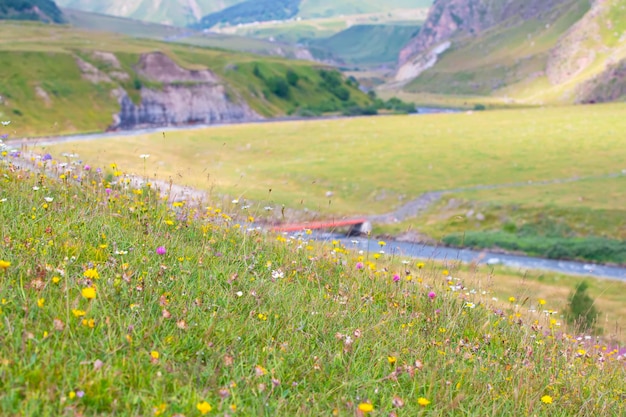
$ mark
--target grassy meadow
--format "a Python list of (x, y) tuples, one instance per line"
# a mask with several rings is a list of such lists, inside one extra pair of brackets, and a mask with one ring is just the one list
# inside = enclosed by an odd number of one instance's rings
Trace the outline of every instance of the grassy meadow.
[[(507, 110), (453, 114), (402, 116), (224, 126), (201, 130), (180, 131), (91, 141), (67, 142), (35, 148), (52, 154), (77, 153), (85, 161), (103, 165), (112, 160), (136, 174), (164, 179), (213, 192), (215, 196), (245, 199), (307, 212), (318, 217), (379, 214), (389, 212), (426, 192), (450, 190), (441, 204), (417, 218), (407, 219), (395, 225), (379, 225), (378, 233), (419, 230), (436, 239), (465, 230), (499, 230), (508, 222), (520, 227), (528, 223), (554, 222), (567, 224), (572, 236), (597, 236), (622, 240), (626, 234), (623, 211), (626, 196), (623, 192), (626, 149), (620, 133), (626, 126), (623, 104)], [(484, 221), (473, 221), (465, 214), (471, 210), (485, 214)], [(500, 185), (504, 188), (470, 190), (478, 185)], [(535, 184), (547, 180), (566, 180), (560, 184)], [(151, 154), (145, 164), (137, 155)]]
[[(220, 201), (199, 206), (190, 201), (167, 204), (148, 185), (134, 189), (129, 173), (143, 168), (135, 164), (128, 171), (116, 157), (101, 163), (92, 156), (50, 158), (46, 155), (22, 157), (8, 146), (0, 152), (0, 279), (0, 404), (3, 414), (28, 416), (115, 415), (197, 416), (202, 415), (332, 415), (343, 416), (422, 415), (445, 416), (453, 414), (563, 416), (620, 415), (626, 393), (624, 351), (617, 348), (622, 324), (624, 284), (616, 281), (590, 280), (592, 295), (597, 296), (605, 337), (579, 333), (564, 322), (562, 297), (581, 279), (547, 274), (531, 278), (496, 269), (400, 259), (382, 253), (384, 242), (371, 253), (355, 253), (334, 242), (318, 243), (299, 237), (267, 234), (249, 226), (261, 208), (254, 205), (243, 215), (218, 208)], [(126, 144), (128, 162), (143, 161), (150, 173), (163, 157), (155, 143), (147, 147)], [(257, 129), (257, 135), (278, 125), (233, 126), (224, 129)], [(178, 141), (179, 151), (188, 146), (181, 131)], [(163, 139), (173, 144), (175, 132)], [(140, 159), (137, 152), (152, 154)]]

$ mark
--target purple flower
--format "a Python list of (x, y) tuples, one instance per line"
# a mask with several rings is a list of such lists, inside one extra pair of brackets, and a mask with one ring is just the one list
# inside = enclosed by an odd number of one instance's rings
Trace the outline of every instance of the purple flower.
[(90, 165), (85, 165), (84, 168), (85, 171), (89, 171), (91, 169)]
[(432, 291), (428, 293), (428, 296), (431, 300), (435, 298), (436, 296), (435, 292)]
[(110, 195), (112, 191), (110, 188), (106, 188), (105, 191), (107, 195)]
[(8, 138), (9, 135), (7, 134), (3, 134), (1, 135), (0, 136), (0, 140), (4, 140)]
[(166, 248), (163, 246), (159, 246), (158, 248), (157, 246), (156, 252), (158, 255), (162, 255), (166, 254)]
[(76, 395), (78, 398), (82, 398), (85, 394), (85, 392), (81, 390), (77, 391), (76, 390)]
[(47, 153), (40, 159), (43, 161), (53, 160), (52, 159), (52, 158), (51, 154)]
[(15, 157), (20, 157), (20, 152), (18, 151), (12, 151), (9, 155), (12, 157), (17, 158)]
[(395, 282), (399, 282), (400, 280), (400, 276), (397, 274), (396, 273), (393, 277), (393, 281)]
[(361, 262), (357, 262), (356, 267), (357, 270), (362, 270), (363, 268), (363, 263)]

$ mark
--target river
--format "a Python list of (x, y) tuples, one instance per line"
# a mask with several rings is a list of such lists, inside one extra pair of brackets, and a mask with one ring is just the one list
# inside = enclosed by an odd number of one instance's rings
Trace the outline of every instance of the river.
[[(497, 253), (484, 250), (477, 250), (430, 246), (426, 244), (402, 242), (390, 240), (385, 240), (384, 252), (388, 256), (414, 257), (419, 259), (440, 260), (450, 260), (487, 265), (500, 265), (515, 269), (523, 272), (529, 270), (540, 270), (556, 272), (571, 275), (577, 275), (626, 281), (626, 267), (595, 264), (573, 261), (546, 259), (527, 256)], [(378, 244), (378, 240), (359, 237), (347, 237), (343, 235), (324, 233), (313, 234), (316, 240), (322, 241), (339, 240), (346, 248), (372, 254), (379, 252), (381, 248)]]

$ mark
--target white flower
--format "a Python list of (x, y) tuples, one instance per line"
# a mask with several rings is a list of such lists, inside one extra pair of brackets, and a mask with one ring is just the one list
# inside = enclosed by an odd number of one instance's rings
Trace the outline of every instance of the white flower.
[(269, 206), (267, 206), (263, 208), (267, 211), (269, 211), (273, 210), (273, 207)]
[(54, 198), (52, 197), (44, 197), (44, 200), (49, 203), (53, 202)]
[(466, 308), (470, 308), (471, 309), (475, 308), (475, 304), (470, 302), (467, 302), (465, 305)]
[(150, 154), (142, 154), (140, 155), (139, 156), (139, 157), (145, 160), (146, 159), (150, 157)]
[(279, 270), (273, 270), (271, 276), (272, 274), (272, 278), (275, 279), (283, 278), (284, 276), (284, 274), (282, 270), (278, 269)]
[(239, 291), (235, 294), (239, 297), (243, 296), (243, 292), (241, 291)]
[(233, 199), (232, 202), (232, 204), (238, 204), (239, 202), (239, 200), (237, 199)]
[(6, 202), (7, 200), (7, 198), (2, 198), (1, 200), (0, 198), (0, 203)]
[(35, 191), (38, 191), (40, 188), (38, 186), (34, 186), (31, 188)]
[(10, 121), (4, 121), (0, 122), (3, 126), (7, 126), (12, 122)]

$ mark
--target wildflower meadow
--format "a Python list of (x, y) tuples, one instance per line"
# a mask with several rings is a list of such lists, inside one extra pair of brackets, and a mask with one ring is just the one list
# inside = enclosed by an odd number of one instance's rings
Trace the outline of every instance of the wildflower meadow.
[(623, 415), (626, 398), (625, 352), (611, 342), (559, 326), (560, 316), (551, 310), (551, 301), (530, 296), (523, 302), (514, 296), (496, 303), (493, 294), (464, 280), (458, 265), (387, 256), (384, 251), (357, 253), (336, 242), (316, 242), (306, 232), (295, 235), (268, 233), (256, 226), (253, 207), (236, 215), (210, 202), (185, 201), (159, 194), (150, 183), (137, 184), (116, 164), (98, 167), (48, 154), (32, 154), (3, 145), (0, 161), (0, 404), (1, 415), (42, 416), (130, 415), (137, 416), (263, 415), (268, 416), (449, 416), (453, 415), (558, 416)]

